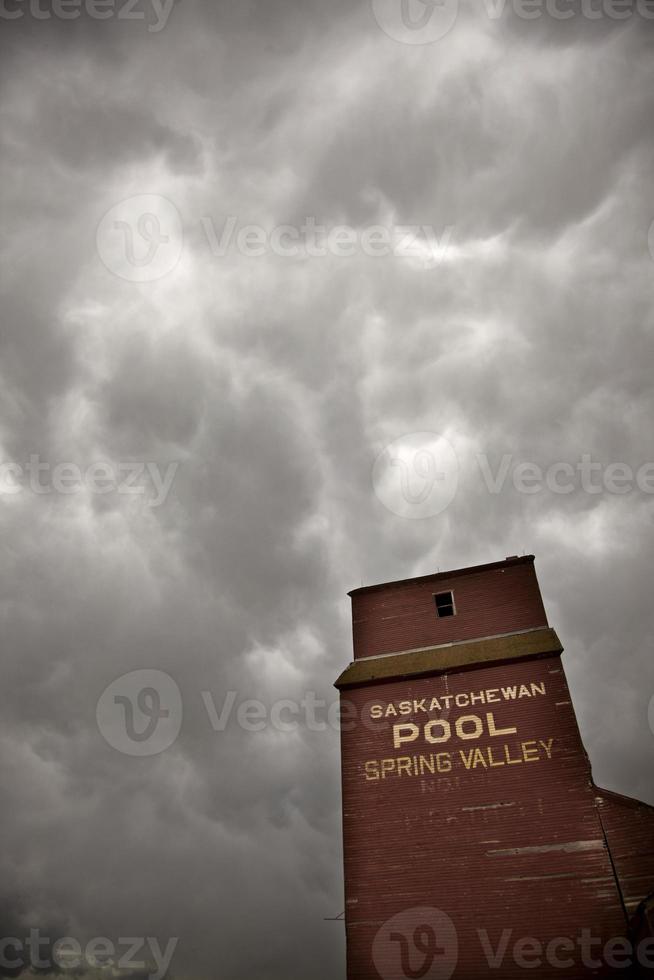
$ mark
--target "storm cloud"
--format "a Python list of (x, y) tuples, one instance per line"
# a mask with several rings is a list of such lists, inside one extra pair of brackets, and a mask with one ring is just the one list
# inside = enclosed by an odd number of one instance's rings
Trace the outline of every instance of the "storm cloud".
[[(519, 3), (447, 4), (455, 19), (442, 36), (416, 43), (391, 0), (357, 4), (305, 2), (199, 3), (109, 5), (100, 20), (87, 2), (71, 6), (5, 0), (1, 24), (2, 158), (1, 554), (3, 639), (0, 732), (3, 918), (11, 936), (141, 937), (178, 938), (169, 976), (180, 978), (326, 980), (343, 975), (342, 909), (339, 745), (332, 683), (351, 657), (348, 589), (533, 552), (548, 615), (566, 649), (564, 659), (583, 737), (599, 785), (654, 802), (650, 700), (654, 694), (651, 558), (654, 533), (653, 425), (654, 147), (654, 24), (642, 2), (621, 19), (571, 4), (572, 18), (524, 18)], [(122, 752), (95, 718), (100, 697), (117, 678), (142, 670), (164, 672), (178, 688), (184, 712), (170, 745), (151, 755)], [(445, 438), (457, 461), (453, 499), (436, 514), (400, 516), (401, 487), (376, 485), (374, 462), (390, 443), (420, 446), (420, 432)], [(590, 490), (579, 474), (588, 457), (595, 468)], [(157, 499), (153, 470), (172, 480)], [(413, 0), (414, 33), (425, 5)]]

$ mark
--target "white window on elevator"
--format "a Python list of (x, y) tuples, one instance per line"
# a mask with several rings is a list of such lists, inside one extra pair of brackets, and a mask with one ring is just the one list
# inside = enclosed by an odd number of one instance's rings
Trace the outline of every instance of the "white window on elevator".
[(456, 615), (456, 610), (454, 600), (454, 596), (452, 591), (445, 591), (447, 592), (438, 593), (434, 595), (436, 610), (438, 618), (442, 618)]

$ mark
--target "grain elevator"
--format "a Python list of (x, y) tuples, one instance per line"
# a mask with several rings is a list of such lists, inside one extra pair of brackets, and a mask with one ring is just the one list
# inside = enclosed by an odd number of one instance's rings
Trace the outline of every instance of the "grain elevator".
[(351, 593), (354, 658), (335, 683), (341, 696), (341, 724), (347, 980), (443, 980), (472, 978), (654, 976), (654, 949), (651, 894), (654, 889), (654, 808), (594, 786), (589, 760), (582, 744), (561, 658), (563, 648), (546, 615), (531, 556), (357, 589)]

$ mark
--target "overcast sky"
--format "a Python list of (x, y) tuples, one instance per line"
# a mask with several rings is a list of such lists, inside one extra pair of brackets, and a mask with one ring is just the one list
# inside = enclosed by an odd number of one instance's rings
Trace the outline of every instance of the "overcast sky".
[[(240, 702), (335, 698), (332, 682), (352, 657), (348, 589), (533, 552), (550, 624), (558, 631), (582, 733), (599, 785), (654, 802), (649, 704), (654, 691), (652, 575), (654, 453), (652, 365), (654, 25), (641, 7), (624, 19), (568, 5), (573, 17), (525, 17), (508, 2), (433, 5), (401, 0), (197, 2), (104, 5), (5, 0), (1, 26), (3, 293), (1, 384), (3, 682), (0, 688), (1, 867), (2, 935), (134, 936), (179, 937), (169, 974), (179, 980), (330, 980), (343, 975), (343, 925), (324, 920), (343, 911), (338, 732), (238, 724)], [(138, 669), (165, 673), (175, 702), (158, 752), (129, 755), (101, 711), (117, 691), (127, 698), (140, 677), (154, 678), (135, 727), (157, 720), (157, 673), (119, 681), (95, 710), (108, 684)]]

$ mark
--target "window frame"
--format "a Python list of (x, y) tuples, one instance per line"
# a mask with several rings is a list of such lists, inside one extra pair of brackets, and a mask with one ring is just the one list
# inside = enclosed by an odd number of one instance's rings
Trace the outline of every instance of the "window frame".
[[(457, 614), (454, 592), (453, 590), (444, 590), (444, 591), (432, 594), (434, 601), (436, 613), (438, 619), (455, 617)], [(450, 602), (443, 604), (451, 608), (451, 612), (441, 613), (438, 603), (438, 597), (449, 596), (450, 598)]]

